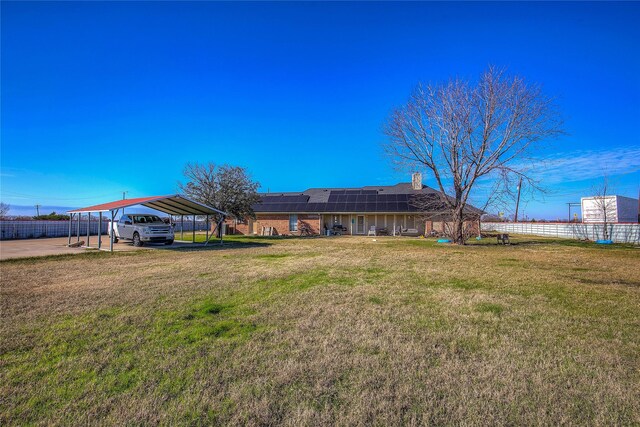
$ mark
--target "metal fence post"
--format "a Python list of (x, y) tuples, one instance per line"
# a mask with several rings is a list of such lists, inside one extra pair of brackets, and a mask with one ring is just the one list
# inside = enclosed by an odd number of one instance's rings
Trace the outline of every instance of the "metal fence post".
[(98, 229), (98, 249), (102, 248), (101, 247), (101, 239), (102, 221), (102, 212), (99, 212)]

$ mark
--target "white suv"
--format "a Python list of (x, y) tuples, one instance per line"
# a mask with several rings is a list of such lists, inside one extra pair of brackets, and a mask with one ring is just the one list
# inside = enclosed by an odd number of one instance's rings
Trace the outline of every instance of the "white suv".
[[(110, 236), (115, 244), (120, 239), (133, 241), (134, 246), (141, 246), (146, 242), (154, 242), (163, 243), (170, 246), (174, 240), (174, 234), (173, 227), (169, 224), (165, 223), (161, 218), (156, 215), (148, 214), (137, 214), (124, 214), (118, 221), (113, 224), (113, 228), (114, 236)], [(109, 227), (109, 234), (111, 234), (111, 227)]]

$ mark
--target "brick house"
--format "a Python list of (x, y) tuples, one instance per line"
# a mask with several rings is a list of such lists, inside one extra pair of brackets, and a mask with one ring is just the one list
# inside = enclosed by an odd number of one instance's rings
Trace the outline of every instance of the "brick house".
[[(261, 202), (253, 206), (257, 218), (241, 222), (232, 220), (228, 223), (228, 233), (248, 235), (311, 235), (326, 234), (327, 230), (336, 231), (349, 235), (366, 235), (374, 226), (377, 234), (402, 235), (425, 235), (434, 230), (443, 232), (447, 221), (446, 214), (434, 211), (426, 217), (412, 202), (420, 194), (439, 198), (440, 192), (422, 184), (420, 174), (414, 174), (412, 183), (401, 183), (391, 186), (369, 186), (358, 188), (314, 188), (299, 192), (277, 193), (261, 193)], [(468, 207), (468, 225), (477, 228), (477, 219), (482, 212), (474, 207)]]

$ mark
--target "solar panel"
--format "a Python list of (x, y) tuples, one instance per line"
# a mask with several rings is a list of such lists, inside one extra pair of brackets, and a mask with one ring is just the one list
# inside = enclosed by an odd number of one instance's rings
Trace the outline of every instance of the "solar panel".
[[(304, 194), (294, 194), (290, 195), (272, 194), (261, 196), (262, 202), (254, 206), (255, 212), (278, 212), (287, 213), (304, 212), (331, 213), (352, 212), (356, 213), (360, 212), (364, 213), (381, 212), (389, 213), (398, 212), (418, 212), (422, 209), (415, 204), (420, 204), (426, 197), (419, 197), (414, 194), (378, 194), (376, 190), (334, 190), (329, 193), (326, 203), (309, 203), (310, 197)], [(437, 195), (428, 195), (427, 197), (437, 202)], [(436, 209), (442, 209), (441, 202)]]

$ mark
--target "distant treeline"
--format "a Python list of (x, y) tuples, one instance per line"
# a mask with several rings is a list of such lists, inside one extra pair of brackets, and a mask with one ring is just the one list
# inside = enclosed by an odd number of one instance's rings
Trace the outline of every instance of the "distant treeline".
[(14, 220), (18, 221), (33, 220), (69, 220), (69, 215), (63, 214), (59, 214), (54, 211), (48, 214), (36, 216), (5, 216), (1, 218), (4, 220)]

